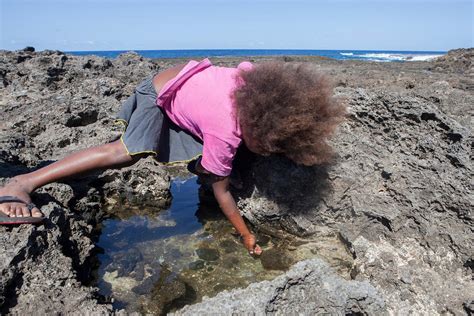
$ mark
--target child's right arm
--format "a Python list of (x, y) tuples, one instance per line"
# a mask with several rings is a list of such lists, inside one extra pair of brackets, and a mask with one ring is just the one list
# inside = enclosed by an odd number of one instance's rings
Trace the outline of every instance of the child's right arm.
[(225, 215), (240, 235), (245, 246), (248, 250), (250, 254), (255, 254), (260, 255), (262, 251), (259, 245), (256, 244), (256, 238), (248, 229), (240, 213), (233, 197), (229, 189), (229, 177), (221, 177), (213, 175), (203, 168), (199, 159), (196, 163), (196, 172), (212, 177), (212, 186), (215, 198), (218, 202), (221, 209)]
[(243, 240), (244, 245), (248, 250), (250, 254), (254, 254), (260, 255), (262, 251), (259, 245), (256, 244), (256, 239), (254, 235), (250, 232), (245, 223), (240, 213), (233, 197), (229, 189), (229, 177), (223, 177), (222, 179), (217, 181), (212, 184), (213, 191), (217, 201), (218, 201), (220, 207), (225, 215), (235, 228), (240, 234)]

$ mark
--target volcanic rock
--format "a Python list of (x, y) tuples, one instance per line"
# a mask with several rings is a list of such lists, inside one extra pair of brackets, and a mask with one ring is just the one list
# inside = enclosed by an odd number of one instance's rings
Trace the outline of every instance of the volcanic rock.
[[(260, 314), (270, 313), (393, 314), (472, 314), (474, 286), (473, 273), (474, 252), (472, 178), (472, 106), (474, 102), (473, 49), (461, 49), (429, 62), (382, 63), (355, 61), (340, 61), (303, 56), (266, 56), (244, 58), (255, 63), (276, 60), (307, 63), (333, 78), (336, 96), (348, 105), (349, 115), (330, 141), (337, 154), (334, 164), (311, 167), (297, 166), (283, 157), (257, 158), (244, 175), (244, 189), (235, 191), (241, 213), (249, 222), (271, 234), (282, 230), (306, 238), (339, 236), (353, 256), (352, 280), (344, 280), (320, 260), (299, 262), (277, 279), (250, 285), (247, 289), (227, 290), (198, 304), (185, 307), (176, 314), (221, 313), (242, 312)], [(110, 170), (46, 186), (31, 196), (48, 218), (43, 226), (0, 227), (1, 249), (0, 290), (1, 313), (24, 314), (78, 313), (85, 314), (112, 313), (112, 306), (89, 285), (97, 251), (94, 244), (100, 232), (97, 227), (113, 206), (122, 203), (166, 206), (169, 200), (169, 174), (161, 165), (149, 158), (136, 165), (120, 170)], [(132, 93), (135, 86), (148, 75), (184, 60), (150, 60), (130, 52), (112, 60), (95, 56), (75, 56), (56, 51), (0, 51), (0, 182), (50, 163), (78, 150), (119, 139), (121, 128), (112, 124), (121, 103)], [(216, 58), (214, 64), (224, 66), (236, 66), (243, 58)], [(167, 305), (184, 293), (184, 286), (178, 282), (175, 296), (159, 300)]]

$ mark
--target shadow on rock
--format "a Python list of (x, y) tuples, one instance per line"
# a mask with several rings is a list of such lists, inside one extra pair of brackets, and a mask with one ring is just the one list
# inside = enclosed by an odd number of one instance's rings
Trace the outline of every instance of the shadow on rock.
[(257, 157), (242, 175), (244, 183), (244, 190), (237, 192), (239, 205), (247, 219), (254, 224), (268, 224), (269, 228), (283, 229), (291, 233), (302, 236), (310, 233), (311, 222), (305, 223), (308, 213), (317, 209), (325, 195), (330, 191), (330, 185), (328, 177), (328, 165), (322, 165), (310, 167), (297, 165), (285, 157), (275, 155), (270, 157)]

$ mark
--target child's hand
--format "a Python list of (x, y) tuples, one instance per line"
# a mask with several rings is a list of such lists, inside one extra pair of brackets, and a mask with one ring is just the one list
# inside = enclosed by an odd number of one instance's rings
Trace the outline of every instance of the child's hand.
[(260, 255), (262, 252), (262, 250), (258, 244), (256, 244), (256, 239), (254, 235), (252, 234), (247, 234), (249, 235), (242, 236), (242, 238), (244, 245), (247, 249), (248, 250), (250, 255), (256, 254), (254, 255)]

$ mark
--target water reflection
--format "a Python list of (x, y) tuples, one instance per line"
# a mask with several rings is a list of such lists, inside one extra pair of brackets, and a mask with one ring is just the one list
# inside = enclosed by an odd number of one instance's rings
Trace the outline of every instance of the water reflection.
[[(257, 234), (257, 238), (265, 253), (259, 258), (252, 258), (235, 235), (235, 230), (220, 210), (212, 195), (199, 194), (199, 187), (195, 177), (186, 180), (177, 179), (171, 184), (172, 204), (168, 210), (157, 212), (149, 208), (131, 212), (127, 209), (111, 210), (118, 216), (104, 221), (102, 232), (98, 245), (104, 252), (98, 257), (101, 263), (98, 272), (98, 286), (102, 294), (114, 298), (114, 308), (124, 308), (129, 312), (136, 311), (144, 313), (165, 314), (188, 304), (199, 302), (205, 295), (211, 297), (223, 290), (244, 287), (253, 282), (272, 279), (281, 273), (296, 261), (315, 256), (319, 252), (324, 252), (327, 243), (330, 247), (329, 254), (339, 260), (346, 260), (344, 247), (333, 240), (327, 241), (320, 239), (318, 243), (295, 247), (289, 247), (285, 242), (263, 234)], [(127, 217), (122, 214), (142, 214)]]
[(99, 241), (99, 246), (105, 249), (109, 249), (113, 251), (118, 250), (127, 245), (161, 239), (165, 239), (170, 237), (184, 234), (188, 235), (202, 229), (202, 224), (196, 215), (199, 205), (198, 186), (194, 177), (188, 180), (177, 180), (172, 182), (171, 189), (173, 198), (171, 206), (168, 210), (162, 211), (152, 217), (153, 212), (147, 211), (147, 215), (135, 215), (130, 217), (125, 220), (119, 219), (108, 219), (103, 224), (103, 228), (101, 237)]

